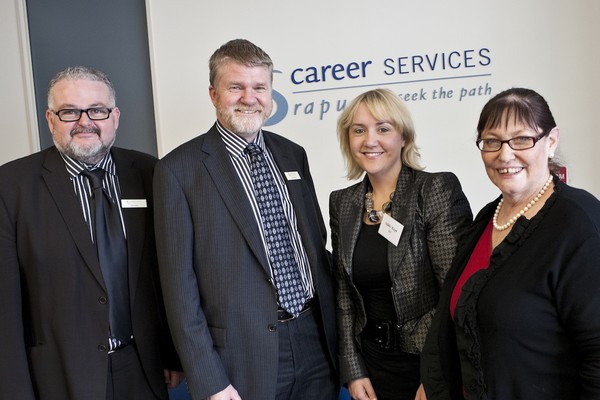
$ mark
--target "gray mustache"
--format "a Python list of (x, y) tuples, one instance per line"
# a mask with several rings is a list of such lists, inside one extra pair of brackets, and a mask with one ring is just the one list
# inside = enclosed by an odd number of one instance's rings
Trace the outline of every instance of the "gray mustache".
[(76, 128), (71, 131), (70, 135), (73, 136), (76, 134), (81, 133), (94, 133), (99, 135), (100, 131), (98, 128), (93, 128), (89, 127), (91, 128)]

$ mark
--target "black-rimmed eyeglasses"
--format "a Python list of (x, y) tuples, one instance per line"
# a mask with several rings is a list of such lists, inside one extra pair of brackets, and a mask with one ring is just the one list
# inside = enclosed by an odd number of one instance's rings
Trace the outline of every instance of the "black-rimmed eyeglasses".
[(547, 133), (544, 133), (538, 136), (519, 136), (512, 138), (508, 140), (490, 139), (480, 139), (476, 140), (476, 144), (480, 151), (485, 152), (495, 152), (500, 150), (503, 144), (507, 144), (511, 149), (519, 151), (529, 149), (534, 147), (537, 142), (547, 135)]
[(104, 120), (108, 119), (113, 109), (114, 108), (110, 108), (101, 107), (99, 108), (77, 109), (62, 109), (57, 111), (53, 111), (58, 117), (61, 121), (66, 122), (72, 122), (77, 121), (81, 118), (81, 114), (85, 112), (90, 120)]

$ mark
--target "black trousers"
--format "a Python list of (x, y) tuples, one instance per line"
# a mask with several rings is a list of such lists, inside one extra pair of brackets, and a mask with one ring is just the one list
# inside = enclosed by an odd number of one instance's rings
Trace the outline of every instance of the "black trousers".
[(334, 369), (329, 358), (324, 336), (317, 322), (317, 311), (313, 308), (290, 321), (278, 323), (279, 339), (279, 361), (278, 365), (277, 400), (338, 400), (339, 387)]
[(107, 385), (107, 400), (163, 400), (167, 398), (166, 387), (165, 388), (164, 397), (160, 397), (153, 392), (147, 380), (142, 368), (136, 348), (134, 343), (133, 343), (121, 349), (109, 354), (108, 374)]

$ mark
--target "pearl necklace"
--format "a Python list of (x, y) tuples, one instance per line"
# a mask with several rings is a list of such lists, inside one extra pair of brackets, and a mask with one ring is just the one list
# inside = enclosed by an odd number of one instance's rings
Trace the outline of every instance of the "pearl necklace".
[(376, 224), (381, 222), (384, 213), (388, 213), (391, 211), (392, 201), (394, 194), (392, 191), (389, 196), (389, 200), (382, 205), (382, 210), (373, 210), (374, 204), (372, 191), (370, 191), (365, 194), (365, 208), (367, 216), (370, 222)]
[(511, 226), (518, 218), (526, 213), (544, 194), (548, 188), (553, 179), (551, 174), (548, 179), (544, 185), (535, 197), (524, 207), (514, 216), (510, 218), (508, 222), (502, 225), (498, 225), (497, 220), (499, 214), (503, 204), (503, 197), (499, 202), (495, 211), (493, 218), (493, 226), (496, 230), (501, 231), (505, 230)]

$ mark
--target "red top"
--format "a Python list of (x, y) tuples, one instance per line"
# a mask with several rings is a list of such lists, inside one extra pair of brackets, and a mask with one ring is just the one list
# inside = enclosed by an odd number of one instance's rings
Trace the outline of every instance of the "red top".
[(450, 302), (450, 312), (453, 319), (454, 317), (454, 312), (463, 287), (467, 280), (478, 271), (482, 269), (487, 269), (489, 265), (489, 261), (492, 251), (492, 222), (491, 219), (477, 243), (472, 253), (466, 266), (458, 280), (453, 290)]

